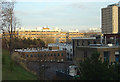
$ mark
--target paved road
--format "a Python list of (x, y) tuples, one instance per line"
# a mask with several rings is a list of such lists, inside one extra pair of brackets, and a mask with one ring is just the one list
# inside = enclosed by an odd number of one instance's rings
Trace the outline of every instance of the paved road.
[[(46, 66), (45, 71), (45, 79), (48, 80), (53, 80), (56, 76), (56, 70), (61, 70), (62, 69), (63, 70), (67, 68), (68, 68), (69, 65), (73, 63), (72, 62), (69, 62), (65, 63), (45, 63), (45, 68)], [(27, 65), (29, 69), (37, 73), (38, 74), (39, 74), (43, 75), (44, 78), (44, 64), (44, 63), (33, 62), (29, 62)], [(40, 69), (40, 67), (41, 67), (41, 68)], [(41, 72), (40, 73), (40, 71), (41, 71)]]

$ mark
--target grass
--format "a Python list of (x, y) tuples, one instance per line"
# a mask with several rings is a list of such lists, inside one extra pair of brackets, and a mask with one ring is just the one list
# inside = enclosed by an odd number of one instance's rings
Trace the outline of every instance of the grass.
[(2, 50), (2, 80), (37, 80), (37, 76), (35, 75), (34, 75), (23, 68), (19, 65), (13, 62), (10, 58), (9, 52), (7, 50), (3, 49)]

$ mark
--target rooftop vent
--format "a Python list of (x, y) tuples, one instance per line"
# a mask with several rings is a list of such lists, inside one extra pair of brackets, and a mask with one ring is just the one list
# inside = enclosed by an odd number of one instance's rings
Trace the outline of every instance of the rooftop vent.
[(108, 44), (109, 47), (112, 47), (114, 45), (112, 44)]

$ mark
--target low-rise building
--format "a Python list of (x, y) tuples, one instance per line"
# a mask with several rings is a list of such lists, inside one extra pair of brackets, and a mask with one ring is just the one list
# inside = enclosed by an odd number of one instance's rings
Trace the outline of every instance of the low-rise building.
[(46, 49), (42, 50), (34, 50), (22, 49), (18, 49), (20, 50), (15, 50), (16, 53), (17, 51), (19, 55), (27, 61), (34, 61), (47, 62), (64, 62), (66, 59), (66, 52), (63, 50), (50, 50)]
[(48, 48), (51, 50), (56, 50), (54, 49), (61, 50), (65, 50), (66, 52), (66, 58), (71, 59), (72, 57), (72, 53), (73, 55), (72, 50), (72, 44), (60, 43), (56, 43), (54, 44), (48, 44)]
[(91, 57), (92, 54), (96, 52), (100, 53), (100, 57), (102, 60), (102, 62), (107, 61), (109, 61), (109, 64), (116, 62), (120, 62), (120, 47), (116, 46), (109, 45), (107, 46), (77, 46), (76, 49), (76, 53), (74, 57), (75, 59), (75, 61), (80, 61), (78, 62), (84, 61), (87, 57)]
[(73, 58), (75, 56), (76, 52), (76, 47), (79, 46), (87, 46), (91, 44), (100, 44), (101, 42), (101, 40), (96, 38), (97, 37), (84, 37), (82, 38), (72, 38), (73, 52), (72, 50), (73, 54)]
[[(113, 36), (112, 34), (110, 35), (103, 35), (103, 38), (102, 36), (94, 37), (86, 37), (76, 38), (72, 38), (73, 52), (73, 57), (76, 53), (76, 47), (79, 46), (88, 46), (93, 45), (91, 46), (98, 45), (96, 46), (101, 45), (105, 45), (112, 44), (118, 46), (119, 46), (120, 41), (119, 43), (120, 37), (119, 39), (120, 35)], [(111, 36), (111, 37), (110, 38), (110, 36)]]

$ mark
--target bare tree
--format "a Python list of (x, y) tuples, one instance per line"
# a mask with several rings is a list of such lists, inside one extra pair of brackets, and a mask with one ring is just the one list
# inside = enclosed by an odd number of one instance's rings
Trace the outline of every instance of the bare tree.
[(14, 49), (14, 46), (12, 45), (14, 41), (12, 40), (13, 38), (16, 34), (15, 35), (15, 30), (18, 24), (18, 21), (17, 23), (16, 18), (14, 13), (14, 9), (15, 1), (12, 0), (12, 1), (7, 2), (9, 1), (1, 1), (2, 9), (1, 16), (1, 20), (0, 18), (1, 22), (1, 27), (0, 28), (2, 29), (3, 35), (5, 37), (3, 37), (7, 42), (8, 40), (8, 47), (10, 52), (10, 56), (11, 55)]

